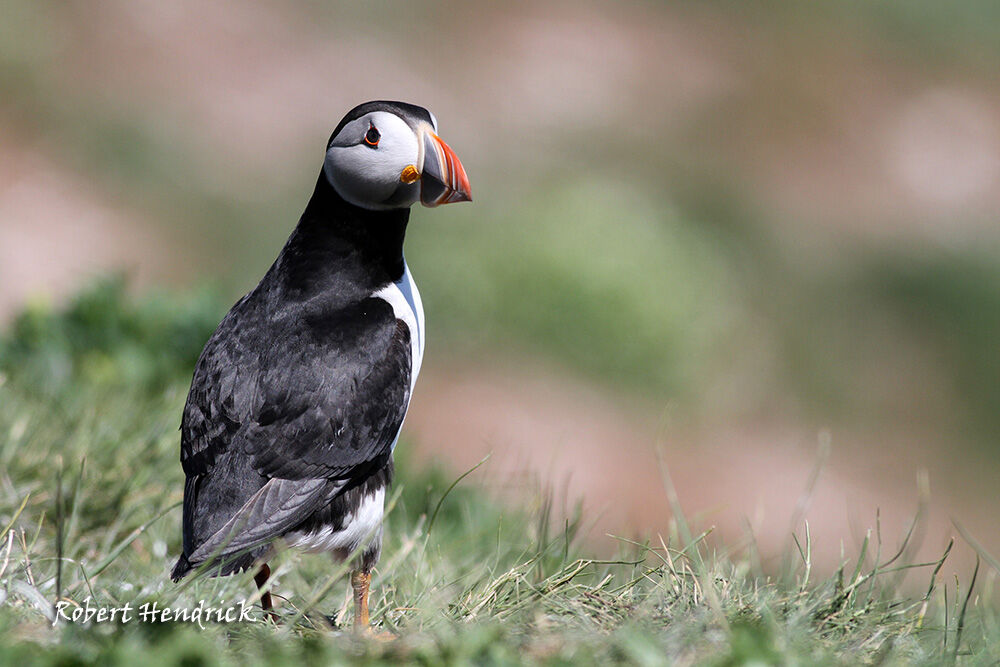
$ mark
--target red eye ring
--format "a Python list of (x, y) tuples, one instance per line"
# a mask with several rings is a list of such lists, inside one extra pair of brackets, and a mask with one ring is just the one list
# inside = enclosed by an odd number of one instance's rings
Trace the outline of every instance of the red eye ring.
[(380, 133), (374, 125), (370, 123), (370, 126), (366, 133), (364, 137), (364, 142), (368, 145), (372, 147), (377, 147), (381, 137)]

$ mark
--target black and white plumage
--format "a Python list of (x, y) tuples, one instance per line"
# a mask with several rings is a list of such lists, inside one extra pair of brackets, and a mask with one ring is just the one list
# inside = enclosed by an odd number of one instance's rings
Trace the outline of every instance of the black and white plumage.
[(273, 541), (280, 537), (293, 547), (329, 552), (340, 559), (363, 547), (354, 579), (359, 622), (367, 623), (367, 576), (380, 554), (383, 501), (393, 473), (392, 457), (425, 349), (421, 299), (402, 254), (410, 206), (418, 200), (427, 205), (470, 200), (469, 182), (457, 157), (436, 134), (436, 119), (423, 108), (399, 102), (369, 102), (350, 111), (332, 133), (316, 188), (295, 230), (260, 283), (230, 310), (206, 345), (198, 361), (182, 419), (181, 460), (186, 476), (183, 519), (183, 551), (171, 574), (175, 580), (204, 564), (211, 574), (228, 574), (252, 567), (260, 567), (259, 586), (267, 579), (265, 559)]

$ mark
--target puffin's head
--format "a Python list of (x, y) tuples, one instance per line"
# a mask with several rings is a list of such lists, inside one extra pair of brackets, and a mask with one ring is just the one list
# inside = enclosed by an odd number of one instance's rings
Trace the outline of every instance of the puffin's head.
[(323, 171), (331, 186), (348, 202), (367, 209), (380, 210), (407, 207), (418, 201), (429, 207), (452, 202), (471, 201), (470, 184), (462, 164), (448, 145), (437, 136), (437, 122), (433, 115), (422, 107), (400, 102), (374, 101), (358, 105), (347, 114), (334, 131), (328, 144)]

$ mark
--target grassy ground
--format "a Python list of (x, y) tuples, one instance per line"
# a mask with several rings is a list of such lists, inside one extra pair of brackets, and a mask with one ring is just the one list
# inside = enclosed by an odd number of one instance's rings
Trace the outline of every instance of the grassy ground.
[[(62, 600), (67, 613), (78, 607), (154, 604), (172, 608), (233, 605), (249, 598), (254, 589), (249, 576), (170, 583), (166, 573), (179, 546), (182, 475), (177, 459), (179, 417), (193, 360), (221, 312), (219, 301), (211, 296), (126, 298), (119, 283), (109, 282), (82, 295), (63, 313), (35, 310), (21, 316), (0, 346), (0, 664), (275, 664), (308, 662), (357, 663), (733, 664), (994, 663), (1000, 658), (1000, 627), (994, 610), (984, 603), (993, 571), (951, 581), (939, 563), (913, 564), (876, 536), (831, 579), (817, 581), (810, 573), (809, 542), (804, 531), (785, 568), (766, 577), (751, 547), (722, 553), (679, 522), (673, 535), (639, 544), (623, 539), (618, 560), (592, 561), (577, 536), (585, 517), (561, 520), (550, 495), (535, 493), (519, 507), (503, 507), (481, 491), (476, 472), (458, 481), (408, 461), (402, 443), (399, 482), (390, 504), (386, 545), (373, 590), (373, 619), (401, 637), (394, 642), (358, 641), (346, 630), (351, 621), (343, 570), (322, 557), (283, 553), (272, 563), (282, 618), (277, 628), (269, 623), (52, 623), (53, 605)], [(904, 573), (927, 595), (900, 593), (899, 582)]]

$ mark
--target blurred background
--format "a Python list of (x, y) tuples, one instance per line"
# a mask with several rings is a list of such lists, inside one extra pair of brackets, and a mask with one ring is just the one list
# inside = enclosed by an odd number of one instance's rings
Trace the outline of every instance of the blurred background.
[[(661, 458), (689, 518), (731, 548), (754, 537), (767, 557), (784, 548), (794, 519), (809, 519), (815, 553), (830, 567), (879, 523), (892, 544), (929, 488), (925, 550), (939, 554), (956, 517), (989, 548), (1000, 551), (996, 520), (1000, 457), (1000, 4), (989, 0), (942, 3), (933, 0), (553, 3), (416, 2), (65, 2), (9, 0), (0, 27), (0, 328), (22, 310), (55, 308), (97, 277), (124, 270), (132, 290), (196, 290), (212, 284), (228, 304), (255, 285), (290, 232), (311, 193), (330, 131), (349, 108), (367, 99), (400, 99), (429, 107), (470, 175), (476, 203), (412, 214), (406, 253), (427, 310), (429, 346), (405, 432), (410, 462), (439, 461), (459, 473), (493, 452), (479, 479), (502, 497), (541, 484), (570, 505), (582, 498), (595, 549), (615, 550), (608, 533), (640, 537), (666, 531), (670, 521)], [(817, 464), (823, 464), (807, 504), (801, 501)]]

